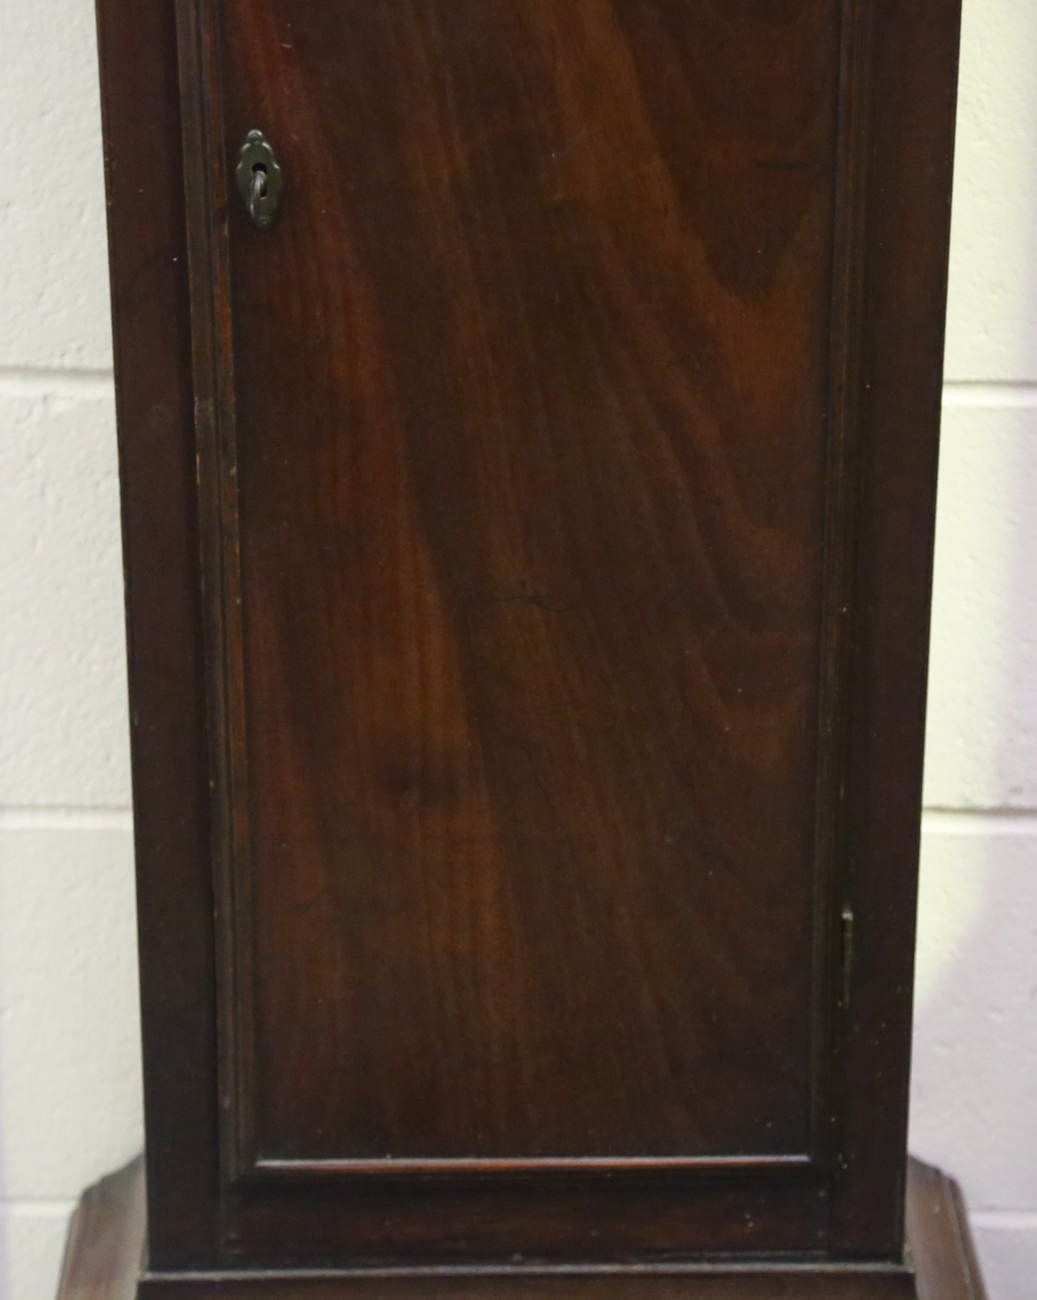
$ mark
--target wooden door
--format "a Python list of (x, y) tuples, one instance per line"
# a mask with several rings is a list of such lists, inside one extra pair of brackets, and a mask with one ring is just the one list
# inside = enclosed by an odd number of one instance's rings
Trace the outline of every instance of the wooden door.
[[(954, 7), (928, 0), (906, 19), (859, 0), (185, 0), (178, 10), (198, 473), (211, 850), (215, 1003), (207, 1003), (220, 1105), (195, 1131), (217, 1227), (186, 1229), (182, 1207), (152, 1231), (182, 1259), (441, 1261), (669, 1259), (721, 1252), (896, 1251), (913, 877), (931, 516)], [(266, 133), (285, 172), (280, 208), (269, 230), (253, 225), (231, 179), (238, 149), (252, 128)], [(865, 252), (885, 214), (873, 182), (879, 145), (891, 152), (882, 181), (928, 159), (886, 283)], [(888, 477), (900, 437), (866, 394), (879, 379), (926, 413), (899, 476)], [(896, 1091), (886, 1117), (852, 1071), (854, 1029), (882, 1022), (878, 1059)], [(887, 323), (923, 360), (910, 380), (877, 373), (879, 292), (895, 307)], [(863, 621), (907, 610), (906, 632), (872, 647)], [(905, 528), (913, 542), (878, 597), (867, 588)], [(910, 110), (923, 45), (932, 64), (922, 112)], [(144, 882), (144, 931), (156, 923)]]
[(241, 203), (231, 205), (229, 314), (234, 337), (234, 524), (241, 562), (231, 590), (231, 734), (244, 756), (234, 798), (235, 948), (250, 1008), (234, 1007), (247, 1138), (262, 1162), (490, 1161), (804, 1157), (810, 1148), (819, 891), (815, 846), (826, 449), (839, 38), (838, 10), (826, 0), (759, 6), (507, 0), (230, 2), (222, 10), (227, 150), (259, 123), (279, 150), (288, 185), (273, 229), (255, 229)]

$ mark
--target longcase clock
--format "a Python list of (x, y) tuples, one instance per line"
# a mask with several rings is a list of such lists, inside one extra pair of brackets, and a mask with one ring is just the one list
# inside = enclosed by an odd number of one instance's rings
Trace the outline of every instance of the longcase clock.
[(906, 1163), (905, 1140), (920, 787), (958, 25), (956, 0), (99, 0), (129, 627), (146, 1094), (146, 1253), (136, 1257), (140, 1168), (84, 1201), (65, 1284), (71, 1296), (90, 1267), (154, 1300), (382, 1298), (940, 1298), (980, 1284), (945, 1230), (958, 1205), (942, 1176)]

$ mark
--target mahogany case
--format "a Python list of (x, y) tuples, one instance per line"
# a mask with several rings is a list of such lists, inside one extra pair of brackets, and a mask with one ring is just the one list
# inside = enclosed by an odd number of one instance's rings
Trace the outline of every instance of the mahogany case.
[[(128, 615), (147, 1126), (148, 1290), (400, 1275), (414, 1291), (481, 1290), (485, 1274), (635, 1289), (650, 1272), (694, 1297), (707, 1278), (749, 1278), (747, 1294), (827, 1295), (916, 1295), (903, 1235), (913, 942), (959, 6), (948, 0), (99, 0)], [(234, 178), (240, 149), (260, 129), (284, 179), (272, 221), (256, 222)]]

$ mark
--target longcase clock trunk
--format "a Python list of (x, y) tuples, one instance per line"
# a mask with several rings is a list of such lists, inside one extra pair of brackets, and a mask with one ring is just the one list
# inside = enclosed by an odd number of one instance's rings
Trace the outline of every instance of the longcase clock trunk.
[(956, 0), (194, 0), (143, 6), (100, 0), (128, 597), (146, 1071), (149, 1256), (143, 1287), (198, 1291), (200, 1279), (411, 1276), (410, 1289), (476, 1287), (480, 1271), (630, 1288), (646, 1268), (685, 1295), (741, 1295), (738, 1272), (806, 1296), (914, 1296), (902, 1233), (914, 909), (958, 16)]

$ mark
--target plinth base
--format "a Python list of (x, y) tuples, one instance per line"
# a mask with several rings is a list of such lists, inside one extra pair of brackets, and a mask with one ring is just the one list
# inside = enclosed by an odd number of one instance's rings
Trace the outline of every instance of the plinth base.
[(150, 1273), (143, 1267), (145, 1224), (143, 1159), (139, 1159), (85, 1191), (71, 1224), (57, 1300), (153, 1300), (984, 1300), (984, 1292), (958, 1185), (939, 1170), (912, 1159), (909, 1163), (907, 1205), (907, 1263), (903, 1266), (715, 1264), (677, 1268), (517, 1271), (331, 1273), (252, 1273), (175, 1275)]

